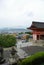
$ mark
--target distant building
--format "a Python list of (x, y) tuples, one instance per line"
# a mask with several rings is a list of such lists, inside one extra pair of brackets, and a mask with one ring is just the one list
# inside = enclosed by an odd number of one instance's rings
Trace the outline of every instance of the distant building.
[(17, 33), (11, 33), (8, 35), (13, 35), (15, 38), (17, 35)]
[(22, 36), (22, 40), (27, 40), (25, 39), (29, 38), (29, 34), (23, 34)]
[(44, 22), (39, 22), (33, 21), (31, 25), (28, 29), (31, 29), (33, 34), (33, 40), (44, 40)]

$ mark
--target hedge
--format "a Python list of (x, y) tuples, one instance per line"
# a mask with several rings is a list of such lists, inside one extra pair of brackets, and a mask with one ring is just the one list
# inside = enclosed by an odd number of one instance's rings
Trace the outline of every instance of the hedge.
[(43, 65), (44, 63), (44, 52), (39, 52), (23, 60), (22, 61), (21, 63), (20, 61), (20, 65)]

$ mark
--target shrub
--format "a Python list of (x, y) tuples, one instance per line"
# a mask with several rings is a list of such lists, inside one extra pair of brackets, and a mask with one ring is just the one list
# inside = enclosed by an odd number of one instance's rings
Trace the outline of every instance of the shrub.
[(23, 60), (22, 61), (21, 63), (20, 61), (20, 65), (42, 65), (44, 62), (44, 52), (39, 52)]
[(0, 45), (4, 47), (10, 47), (15, 45), (16, 43), (16, 38), (14, 36), (10, 35), (0, 35)]

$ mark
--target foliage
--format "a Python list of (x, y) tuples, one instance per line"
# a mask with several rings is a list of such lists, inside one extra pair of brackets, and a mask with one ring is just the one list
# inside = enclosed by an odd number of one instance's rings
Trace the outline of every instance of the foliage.
[(19, 35), (24, 33), (22, 32), (20, 32)]
[(44, 52), (39, 52), (23, 60), (22, 61), (21, 63), (20, 61), (20, 65), (40, 65), (44, 64)]
[(29, 39), (29, 35), (27, 35), (26, 38), (27, 42)]
[(32, 32), (24, 32), (27, 34), (32, 35)]
[(0, 35), (0, 45), (4, 47), (10, 47), (15, 45), (16, 43), (16, 38), (14, 36), (10, 35)]
[(40, 64), (43, 65), (44, 65), (44, 63)]

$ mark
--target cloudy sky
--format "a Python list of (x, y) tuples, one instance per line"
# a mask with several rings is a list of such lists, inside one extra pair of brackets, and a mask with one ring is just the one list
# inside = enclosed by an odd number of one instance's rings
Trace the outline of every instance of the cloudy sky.
[(18, 27), (16, 28), (20, 27), (23, 28), (21, 27), (25, 28), (29, 27), (31, 25), (32, 21), (37, 21), (44, 22), (44, 0), (0, 0), (0, 28), (7, 27), (14, 27), (14, 28)]

